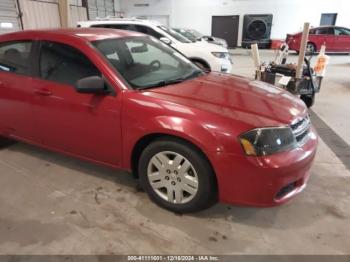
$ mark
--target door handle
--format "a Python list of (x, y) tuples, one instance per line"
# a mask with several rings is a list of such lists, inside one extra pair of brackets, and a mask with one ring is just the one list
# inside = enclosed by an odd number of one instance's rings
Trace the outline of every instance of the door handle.
[(39, 95), (44, 96), (51, 96), (52, 94), (53, 93), (49, 90), (44, 88), (42, 89), (36, 89), (34, 92)]

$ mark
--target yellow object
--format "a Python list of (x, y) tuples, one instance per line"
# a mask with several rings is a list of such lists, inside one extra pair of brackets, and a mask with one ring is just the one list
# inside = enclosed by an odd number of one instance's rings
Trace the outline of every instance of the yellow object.
[(246, 154), (248, 155), (252, 155), (256, 156), (256, 152), (254, 147), (251, 143), (251, 142), (246, 139), (242, 138), (241, 141), (241, 143), (244, 149)]

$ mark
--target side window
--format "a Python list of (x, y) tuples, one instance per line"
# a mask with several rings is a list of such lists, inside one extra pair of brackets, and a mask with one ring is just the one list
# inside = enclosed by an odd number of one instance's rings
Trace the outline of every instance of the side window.
[(350, 30), (348, 30), (344, 28), (335, 28), (334, 31), (335, 31), (335, 35), (350, 35)]
[(97, 25), (93, 27), (99, 27), (115, 29), (126, 30), (133, 31), (137, 31), (134, 25), (130, 24), (107, 24), (103, 25)]
[(15, 42), (8, 42), (0, 45), (0, 71), (4, 71), (11, 72), (23, 75), (30, 75), (30, 64), (29, 59), (32, 46), (32, 41), (17, 41)]
[(137, 31), (145, 34), (150, 35), (158, 39), (161, 39), (159, 38), (164, 37), (159, 33), (157, 32), (153, 29), (149, 27), (141, 25), (135, 25)]
[(40, 63), (40, 77), (44, 79), (56, 82), (70, 85), (75, 86), (76, 82), (80, 79), (91, 76), (101, 76), (100, 72), (88, 58), (78, 50), (70, 46), (63, 44), (43, 41), (41, 46)]
[(334, 33), (332, 28), (331, 28), (325, 27), (327, 28), (319, 28), (316, 30), (316, 34), (319, 35), (333, 35), (333, 33)]

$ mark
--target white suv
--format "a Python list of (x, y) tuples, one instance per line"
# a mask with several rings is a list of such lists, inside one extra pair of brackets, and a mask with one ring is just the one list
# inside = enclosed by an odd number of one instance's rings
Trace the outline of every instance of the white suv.
[(213, 44), (208, 43), (203, 41), (194, 43), (175, 31), (155, 21), (135, 19), (107, 19), (109, 20), (86, 21), (78, 22), (78, 27), (99, 27), (135, 31), (150, 35), (157, 38), (175, 49), (186, 56), (197, 65), (205, 69), (218, 72), (231, 73), (232, 65), (231, 55), (226, 48)]

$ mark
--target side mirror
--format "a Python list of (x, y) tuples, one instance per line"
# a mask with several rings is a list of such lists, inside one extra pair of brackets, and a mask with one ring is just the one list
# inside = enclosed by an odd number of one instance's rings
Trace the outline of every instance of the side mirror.
[(172, 42), (169, 38), (165, 37), (161, 37), (160, 40), (161, 41), (166, 44), (169, 45), (173, 44), (172, 43)]
[(77, 92), (81, 93), (92, 94), (107, 94), (110, 92), (107, 88), (104, 80), (99, 76), (93, 76), (89, 77), (86, 77), (81, 79), (77, 81), (76, 86), (76, 88)]

